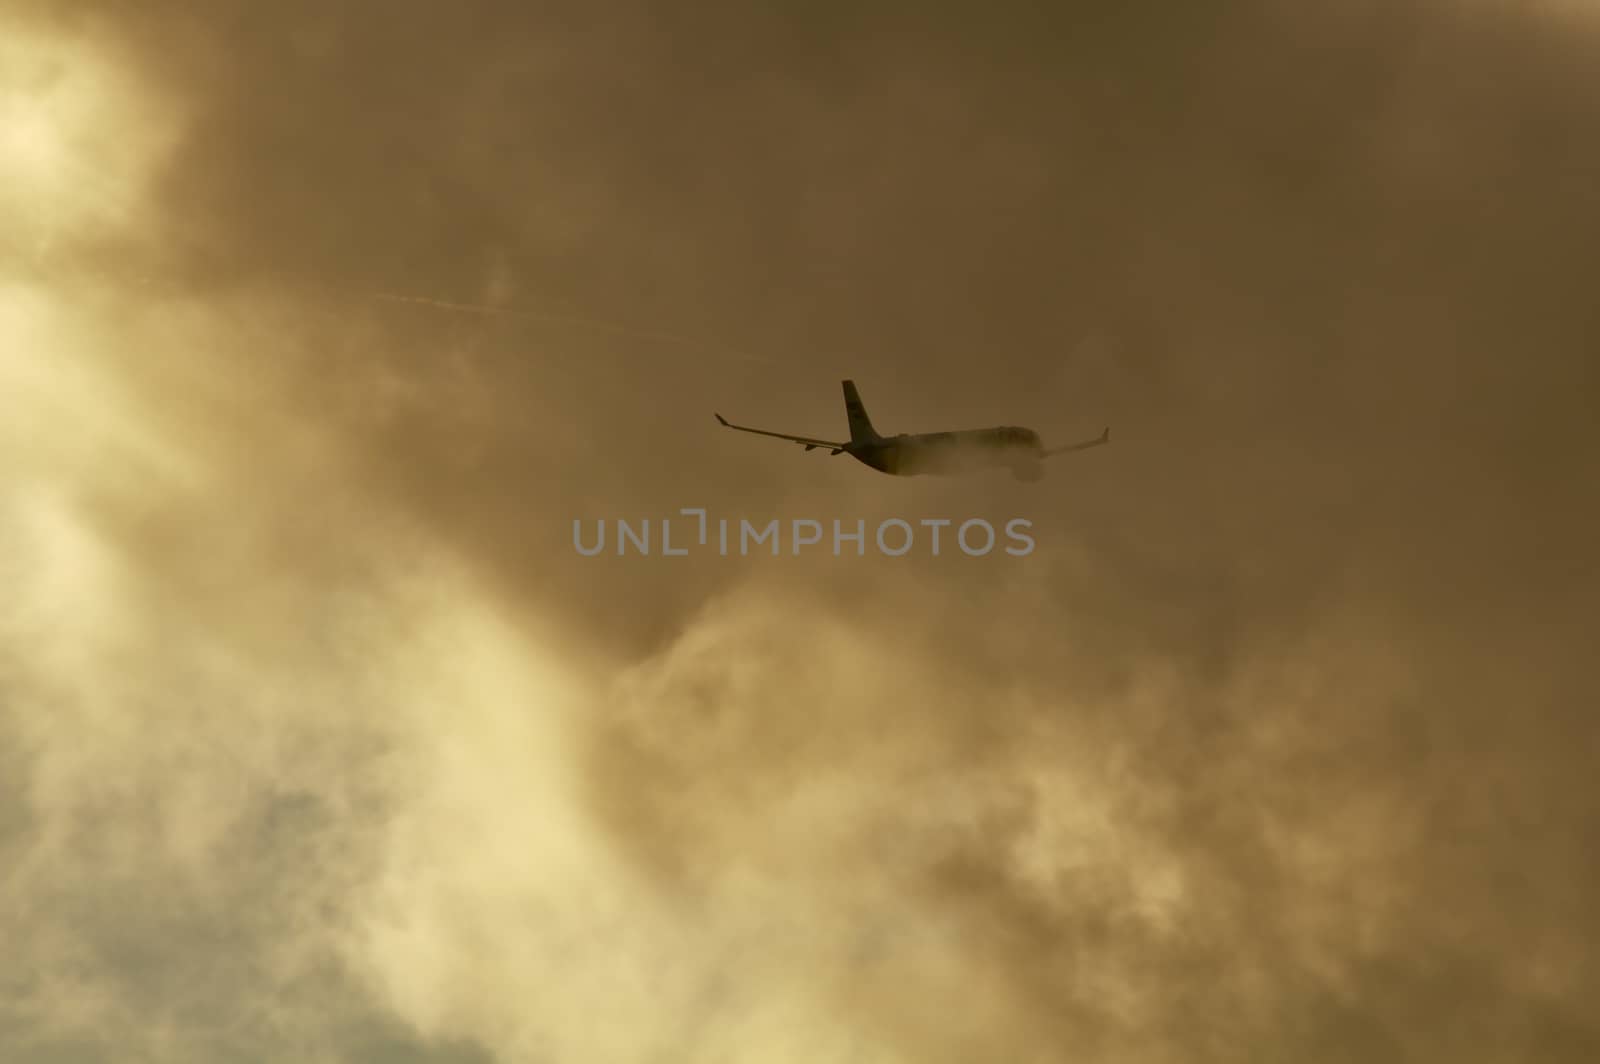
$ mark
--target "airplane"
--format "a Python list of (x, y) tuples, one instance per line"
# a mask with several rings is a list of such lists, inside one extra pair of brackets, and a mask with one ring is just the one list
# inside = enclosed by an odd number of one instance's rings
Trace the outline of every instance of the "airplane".
[(947, 475), (1000, 466), (1009, 467), (1018, 480), (1033, 482), (1043, 477), (1042, 459), (1109, 443), (1109, 427), (1096, 438), (1055, 448), (1046, 449), (1035, 431), (1014, 425), (960, 431), (882, 436), (874, 429), (853, 380), (843, 380), (842, 384), (850, 435), (849, 441), (838, 442), (781, 433), (734, 424), (715, 413), (718, 423), (730, 429), (775, 437), (804, 445), (805, 450), (827, 449), (831, 455), (848, 454), (874, 469), (891, 475)]

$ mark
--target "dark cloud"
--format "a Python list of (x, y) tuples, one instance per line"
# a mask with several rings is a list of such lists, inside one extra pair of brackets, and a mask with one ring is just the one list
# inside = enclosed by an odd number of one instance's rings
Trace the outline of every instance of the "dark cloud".
[[(58, 301), (94, 289), (86, 333), (41, 310), (36, 335), (86, 358), (123, 398), (104, 407), (84, 382), (59, 384), (63, 410), (122, 416), (105, 441), (149, 450), (135, 482), (77, 460), (58, 423), (37, 423), (47, 458), (15, 469), (83, 487), (60, 510), (140, 577), (85, 653), (0, 674), (30, 772), (63, 788), (0, 807), (0, 839), (46, 871), (17, 898), (58, 935), (36, 955), (108, 957), (123, 1008), (181, 996), (168, 979), (277, 955), (248, 912), (321, 914), (293, 939), (333, 973), (280, 1005), (338, 1030), (409, 1029), (501, 1059), (1194, 1059), (1593, 1058), (1596, 794), (1588, 624), (1595, 596), (1594, 303), (1584, 286), (1600, 264), (1595, 27), (1580, 10), (1487, 4), (1342, 5), (1336, 13), (1262, 2), (1180, 11), (1154, 4), (1014, 6), (975, 17), (910, 8), (459, 5), (34, 5), (25, 24), (68, 40), (107, 41), (182, 127), (149, 170), (132, 222), (74, 231), (14, 275)], [(180, 797), (177, 827), (82, 826), (87, 841), (178, 832), (218, 872), (210, 916), (86, 919), (49, 885), (74, 872), (41, 842), (77, 804), (62, 735), (38, 725), (52, 691), (89, 721), (141, 719), (141, 699), (247, 683), (280, 693), (197, 721), (242, 758), (245, 792), (210, 835)], [(670, 516), (686, 505), (738, 518), (1029, 517), (1040, 545), (1029, 558), (579, 558), (571, 521)], [(843, 425), (836, 380), (855, 377), (881, 430), (1029, 423), (1054, 442), (1113, 427), (1113, 446), (1062, 459), (1043, 483), (903, 481), (717, 428), (710, 412), (826, 437)], [(159, 809), (191, 762), (143, 742), (106, 759)], [(163, 889), (180, 873), (156, 859), (82, 889), (86, 905)], [(18, 660), (89, 621), (17, 614)], [(275, 1035), (242, 1019), (229, 1047), (271, 1055)], [(114, 669), (123, 630), (147, 655), (131, 679)], [(19, 1023), (78, 1037), (70, 1021), (12, 1010)], [(169, 1037), (206, 1056), (181, 1009)], [(236, 665), (183, 688), (214, 652)], [(277, 985), (228, 968), (218, 987)], [(300, 768), (279, 744), (323, 752)]]

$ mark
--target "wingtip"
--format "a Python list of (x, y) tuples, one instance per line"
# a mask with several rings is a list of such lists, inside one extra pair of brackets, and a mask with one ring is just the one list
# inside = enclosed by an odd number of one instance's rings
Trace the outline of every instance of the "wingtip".
[(1104, 429), (1100, 440), (1104, 443), (1109, 443), (1109, 426)]
[(719, 413), (714, 413), (714, 416), (720, 425), (726, 426), (729, 424)]

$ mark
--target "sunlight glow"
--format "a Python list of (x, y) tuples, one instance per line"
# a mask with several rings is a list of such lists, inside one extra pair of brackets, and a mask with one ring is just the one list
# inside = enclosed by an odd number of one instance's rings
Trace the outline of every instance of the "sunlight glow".
[(134, 77), (112, 49), (88, 39), (37, 34), (10, 28), (0, 37), (0, 217), (12, 238), (32, 243), (36, 255), (57, 239), (88, 230), (126, 225), (154, 167), (175, 141), (176, 126), (170, 106), (156, 106), (150, 88)]

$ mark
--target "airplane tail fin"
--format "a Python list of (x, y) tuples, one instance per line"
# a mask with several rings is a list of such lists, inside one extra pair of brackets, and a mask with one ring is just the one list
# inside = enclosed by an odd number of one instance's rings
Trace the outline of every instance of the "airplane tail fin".
[(870, 442), (879, 438), (878, 434), (872, 425), (853, 380), (844, 380), (842, 384), (851, 439), (852, 443)]

